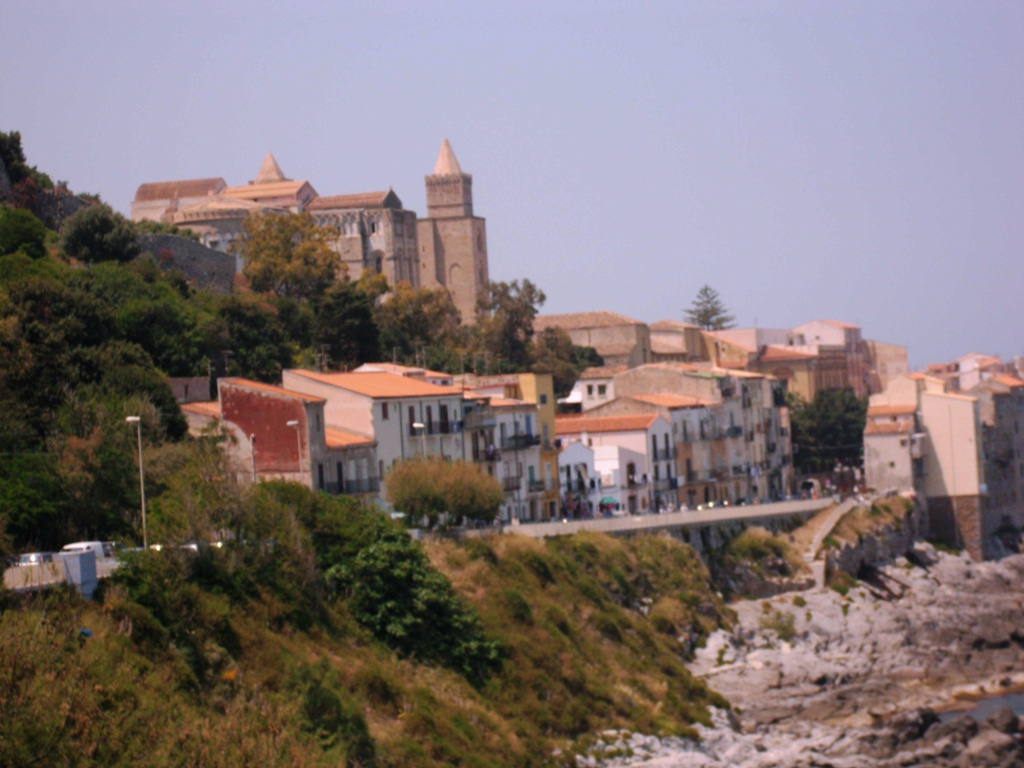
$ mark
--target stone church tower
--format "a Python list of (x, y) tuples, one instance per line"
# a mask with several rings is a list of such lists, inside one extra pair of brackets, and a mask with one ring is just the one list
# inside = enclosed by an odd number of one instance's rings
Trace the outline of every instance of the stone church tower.
[(444, 139), (432, 176), (426, 176), (427, 218), (417, 220), (417, 237), (420, 253), (420, 270), (421, 286), (430, 288), (443, 287), (448, 290), (465, 323), (475, 323), (477, 298), (483, 291), (489, 279), (485, 219), (473, 215), (472, 190), (472, 176), (462, 172), (448, 141)]

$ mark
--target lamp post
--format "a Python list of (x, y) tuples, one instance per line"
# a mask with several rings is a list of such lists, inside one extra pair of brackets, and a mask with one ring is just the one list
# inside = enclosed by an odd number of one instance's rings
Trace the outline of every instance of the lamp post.
[(143, 541), (143, 546), (144, 550), (148, 550), (148, 543), (146, 523), (146, 504), (144, 480), (144, 474), (142, 448), (141, 437), (141, 420), (139, 416), (128, 416), (125, 423), (135, 424), (137, 431), (137, 439), (139, 462), (140, 492), (142, 521)]
[(418, 429), (420, 431), (421, 443), (421, 453), (424, 459), (426, 458), (425, 435), (426, 425), (421, 422), (415, 422), (411, 425), (414, 429)]
[(298, 474), (301, 475), (301, 437), (300, 422), (297, 420), (288, 420), (286, 425), (295, 429), (296, 430), (297, 450), (297, 456)]

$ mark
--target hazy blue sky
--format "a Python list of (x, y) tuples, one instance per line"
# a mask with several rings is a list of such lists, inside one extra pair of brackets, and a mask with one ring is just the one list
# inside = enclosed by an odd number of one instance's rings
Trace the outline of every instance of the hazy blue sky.
[(80, 191), (95, 192), (124, 213), (141, 182), (217, 176), (235, 185), (253, 178), (268, 148), (290, 178), (307, 178), (322, 195), (394, 188), (407, 207), (425, 214), (424, 179), (447, 135), (464, 170), (474, 176), (475, 211), (486, 218), (492, 280), (531, 279), (548, 294), (543, 313), (606, 309), (643, 320), (678, 319), (702, 283), (715, 287), (743, 325), (785, 327), (821, 317), (859, 323), (866, 337), (908, 345), (915, 366), (979, 350), (1007, 357), (1024, 353), (1024, 2), (517, 2), (197, 2), (0, 0), (0, 130), (20, 129), (29, 161)]

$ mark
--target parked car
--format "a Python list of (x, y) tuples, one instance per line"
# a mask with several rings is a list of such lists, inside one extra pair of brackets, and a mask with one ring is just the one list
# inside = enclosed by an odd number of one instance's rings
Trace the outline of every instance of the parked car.
[(53, 552), (34, 552), (19, 555), (16, 559), (14, 565), (19, 566), (39, 565), (45, 563), (53, 562)]
[(106, 557), (103, 542), (97, 541), (85, 541), (81, 542), (77, 542), (65, 545), (61, 550), (62, 554), (85, 552), (86, 551), (92, 551), (97, 559)]

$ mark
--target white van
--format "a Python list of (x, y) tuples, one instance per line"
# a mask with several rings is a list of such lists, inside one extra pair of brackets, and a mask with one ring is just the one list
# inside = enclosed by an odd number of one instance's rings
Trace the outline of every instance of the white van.
[(61, 553), (77, 553), (87, 551), (92, 551), (97, 560), (105, 557), (105, 553), (103, 543), (99, 541), (84, 541), (82, 542), (77, 542), (65, 545), (61, 550)]

